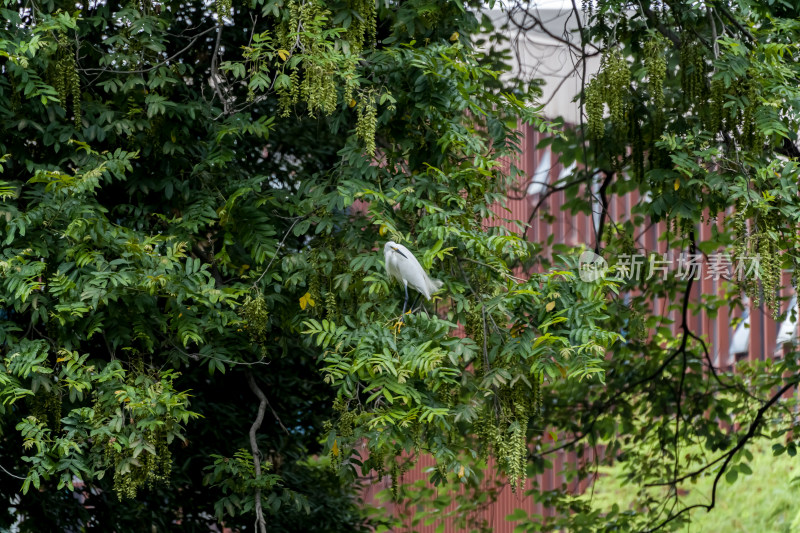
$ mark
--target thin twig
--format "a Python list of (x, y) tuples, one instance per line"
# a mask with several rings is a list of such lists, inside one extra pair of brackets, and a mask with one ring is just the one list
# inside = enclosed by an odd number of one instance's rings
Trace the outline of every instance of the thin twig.
[(24, 480), (27, 478), (23, 477), (16, 475), (12, 473), (6, 469), (1, 465), (0, 464), (0, 469), (8, 475), (17, 479)]
[(241, 365), (241, 366), (268, 365), (272, 362), (268, 361), (265, 361), (266, 356), (263, 357), (256, 361), (249, 362), (243, 361), (236, 361), (219, 357), (216, 357), (195, 352), (196, 353), (190, 353), (185, 351), (175, 344), (171, 340), (167, 339), (171, 346), (176, 350), (185, 356), (198, 362), (202, 358), (218, 361), (234, 366)]
[(214, 30), (216, 27), (211, 27), (194, 36), (188, 45), (173, 55), (156, 64), (151, 67), (145, 69), (127, 70), (114, 70), (107, 68), (88, 68), (78, 69), (82, 73), (95, 72), (117, 74), (137, 74), (146, 73), (165, 65), (170, 61), (177, 58), (192, 47), (200, 37)]
[(284, 243), (293, 229), (296, 224), (301, 220), (306, 217), (304, 215), (300, 217), (296, 217), (289, 228), (286, 232), (283, 237), (279, 243), (273, 256), (270, 260), (264, 271), (254, 283), (253, 286), (256, 289), (257, 285), (268, 271), (278, 254)]
[(740, 437), (735, 447), (726, 453), (724, 462), (717, 473), (712, 486), (711, 501), (709, 504), (696, 504), (688, 506), (667, 518), (651, 529), (645, 533), (652, 533), (662, 528), (683, 514), (688, 512), (696, 508), (703, 508), (709, 511), (715, 507), (716, 501), (717, 487), (720, 480), (736, 453), (743, 448), (748, 441), (754, 436), (763, 419), (765, 413), (790, 389), (800, 383), (800, 379), (797, 378), (787, 383), (776, 392), (767, 403), (758, 410), (754, 419), (744, 436)]
[(749, 30), (742, 25), (733, 15), (722, 3), (718, 3), (716, 6), (721, 13), (733, 23), (740, 32), (748, 39), (752, 42), (756, 42), (755, 37), (751, 34)]

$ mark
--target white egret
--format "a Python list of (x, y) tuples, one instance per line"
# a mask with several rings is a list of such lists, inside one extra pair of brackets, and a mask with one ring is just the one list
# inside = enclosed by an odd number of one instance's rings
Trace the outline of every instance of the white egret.
[(385, 265), (389, 276), (404, 284), (405, 298), (402, 315), (405, 315), (408, 298), (408, 285), (430, 300), (433, 294), (441, 288), (443, 281), (431, 279), (416, 258), (405, 246), (389, 241), (384, 246)]

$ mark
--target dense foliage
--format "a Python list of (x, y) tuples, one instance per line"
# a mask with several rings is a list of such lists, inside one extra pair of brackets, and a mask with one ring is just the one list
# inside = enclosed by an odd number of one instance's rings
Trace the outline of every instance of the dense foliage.
[[(471, 3), (420, 0), (398, 3), (329, 0), (186, 3), (178, 0), (80, 3), (3, 1), (0, 29), (0, 101), (2, 176), (0, 283), (0, 456), (4, 525), (18, 520), (23, 530), (207, 530), (215, 522), (242, 529), (354, 531), (367, 526), (356, 505), (359, 474), (401, 470), (397, 456), (430, 452), (438, 465), (432, 481), (473, 479), (472, 459), (493, 452), (514, 486), (524, 480), (530, 422), (540, 416), (543, 381), (602, 382), (605, 354), (620, 335), (602, 325), (611, 281), (581, 282), (572, 265), (522, 281), (511, 273), (539, 249), (502, 225), (502, 200), (517, 171), (505, 172), (499, 161), (517, 151), (517, 124), (540, 123), (522, 84), (503, 91), (494, 70), (498, 56), (477, 53), (470, 39), (482, 26)], [(402, 289), (388, 281), (379, 251), (388, 238), (407, 244), (444, 287), (434, 300), (399, 322)]]
[[(678, 528), (720, 504), (719, 486), (751, 474), (752, 448), (759, 446), (795, 456), (797, 439), (794, 392), (799, 380), (796, 344), (773, 358), (754, 342), (751, 353), (759, 360), (732, 366), (712, 336), (700, 336), (700, 316), (737, 323), (748, 306), (753, 317), (783, 318), (798, 311), (787, 305), (794, 286), (782, 286), (782, 271), (795, 273), (800, 258), (798, 184), (800, 73), (796, 59), (800, 27), (796, 3), (779, 1), (677, 2), (602, 0), (571, 4), (571, 18), (578, 32), (571, 45), (577, 72), (582, 75), (587, 57), (602, 57), (598, 73), (585, 75), (578, 101), (585, 104), (585, 119), (547, 142), (565, 166), (578, 160), (577, 172), (562, 178), (549, 193), (564, 190), (568, 210), (589, 212), (593, 204), (602, 212), (594, 246), (614, 267), (629, 253), (648, 254), (669, 249), (675, 254), (702, 254), (706, 269), (717, 253), (729, 254), (733, 279), (718, 283), (719, 292), (701, 292), (696, 274), (682, 275), (673, 267), (668, 276), (633, 276), (620, 287), (620, 296), (609, 305), (607, 328), (626, 331), (626, 342), (614, 346), (605, 386), (593, 381), (558, 383), (546, 388), (544, 419), (560, 439), (553, 443), (532, 432), (531, 468), (540, 470), (557, 449), (576, 451), (583, 458), (591, 447), (604, 450), (604, 461), (614, 462), (636, 494), (635, 500), (604, 508), (590, 505), (591, 493), (579, 497), (565, 490), (530, 493), (561, 511), (549, 518), (531, 516), (520, 520), (520, 530), (643, 531)], [(661, 222), (668, 228), (658, 250), (645, 248), (642, 228)], [(608, 206), (633, 190), (639, 194), (631, 212), (613, 218)], [(759, 257), (759, 269), (740, 280), (734, 269), (739, 258)], [(522, 2), (513, 8), (518, 21), (527, 12), (529, 26), (545, 16)], [(568, 476), (590, 477), (597, 466), (591, 461), (578, 472), (567, 472)]]

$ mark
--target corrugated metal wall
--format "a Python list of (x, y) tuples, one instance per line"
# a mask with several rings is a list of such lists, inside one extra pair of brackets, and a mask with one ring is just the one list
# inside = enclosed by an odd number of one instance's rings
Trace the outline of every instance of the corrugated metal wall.
[[(526, 195), (529, 179), (547, 158), (545, 150), (535, 149), (543, 135), (529, 126), (522, 126), (523, 150), (518, 160), (512, 162), (524, 172), (516, 191), (511, 191), (507, 206), (511, 212), (502, 212), (501, 216), (527, 223), (537, 205), (538, 211), (531, 221), (525, 236), (531, 241), (544, 244), (552, 237), (552, 244), (585, 245), (594, 249), (596, 231), (592, 215), (582, 214), (573, 215), (560, 209), (565, 202), (565, 193), (559, 190), (544, 200), (538, 195)], [(720, 308), (717, 318), (713, 319), (704, 314), (691, 318), (693, 331), (707, 339), (710, 356), (717, 365), (725, 368), (744, 358), (755, 360), (774, 356), (778, 327), (762, 306), (752, 311), (750, 323), (749, 351), (734, 357), (729, 355), (730, 345), (733, 329), (729, 326), (733, 311), (726, 305)], [(520, 491), (514, 494), (507, 485), (500, 491), (497, 501), (479, 514), (498, 533), (513, 533), (513, 524), (504, 518), (520, 507), (529, 513), (547, 516), (552, 512)], [(537, 477), (538, 486), (544, 490), (564, 487), (576, 492), (586, 490), (590, 481), (567, 483), (562, 472), (566, 464), (575, 467), (593, 462), (595, 454), (603, 451), (589, 448), (580, 460), (574, 452), (557, 451), (548, 456), (554, 467)], [(405, 527), (398, 531), (434, 533), (441, 522), (412, 525), (414, 510), (386, 502), (380, 503), (374, 498), (378, 492), (391, 487), (391, 478), (387, 475), (381, 482), (372, 477), (364, 495), (366, 501), (389, 506), (388, 511), (403, 519)], [(667, 243), (659, 240), (666, 229), (663, 223), (654, 224), (646, 219), (638, 227), (636, 247), (644, 254), (667, 252)], [(623, 196), (615, 195), (610, 198), (608, 213), (610, 219), (618, 222), (632, 220), (631, 208), (641, 201), (637, 190)], [(672, 330), (677, 332), (680, 320), (679, 302), (656, 298), (652, 303), (653, 314), (672, 319)], [(415, 466), (402, 477), (404, 483), (427, 479), (434, 464), (430, 457), (421, 457)], [(692, 290), (692, 297), (719, 294), (721, 282), (710, 278), (696, 281)], [(549, 184), (555, 183), (563, 169), (555, 154), (550, 154)], [(700, 225), (698, 238), (702, 241), (710, 238), (713, 224), (722, 225), (720, 221)], [(443, 532), (447, 533), (461, 531), (451, 520), (445, 520)], [(504, 225), (511, 231), (518, 231), (513, 224), (500, 221), (487, 221), (487, 225)], [(784, 273), (784, 287), (790, 287), (790, 274)], [(491, 476), (486, 482), (488, 486), (497, 481)], [(741, 310), (733, 310), (736, 316), (741, 316)], [(529, 479), (525, 489), (530, 489), (532, 485)], [(549, 221), (540, 215), (550, 214)], [(510, 168), (509, 161), (505, 161), (506, 169)], [(447, 511), (456, 510), (452, 505)], [(703, 278), (706, 272), (704, 263)], [(606, 222), (606, 231), (610, 231)]]

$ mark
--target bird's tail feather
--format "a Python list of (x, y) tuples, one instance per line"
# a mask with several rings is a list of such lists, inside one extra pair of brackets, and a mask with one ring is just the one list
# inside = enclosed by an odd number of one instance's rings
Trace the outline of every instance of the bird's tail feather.
[(443, 285), (443, 281), (435, 279), (433, 279), (426, 275), (426, 279), (429, 293), (432, 295), (438, 291)]

